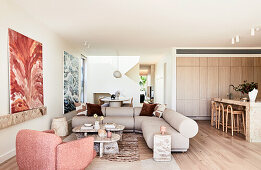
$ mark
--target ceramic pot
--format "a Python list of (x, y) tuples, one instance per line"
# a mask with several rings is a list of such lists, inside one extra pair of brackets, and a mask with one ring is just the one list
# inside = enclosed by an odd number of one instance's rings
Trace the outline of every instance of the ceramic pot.
[(95, 129), (97, 130), (100, 129), (99, 121), (95, 121), (94, 128)]
[(248, 93), (250, 102), (255, 102), (258, 92), (258, 90), (257, 89), (253, 89), (252, 91)]

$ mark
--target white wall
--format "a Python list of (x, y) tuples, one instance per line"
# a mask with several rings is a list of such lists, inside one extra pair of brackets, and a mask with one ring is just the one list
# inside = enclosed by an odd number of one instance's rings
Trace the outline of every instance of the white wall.
[[(159, 60), (159, 61), (155, 66), (155, 92), (154, 90), (155, 102), (158, 103), (167, 104), (167, 107), (170, 108), (175, 109), (175, 104), (173, 104), (173, 91), (172, 93), (173, 88), (173, 84), (172, 82), (174, 78), (172, 77), (176, 75), (173, 74), (173, 58), (172, 49), (170, 49), (168, 54), (167, 54)], [(165, 84), (166, 89), (165, 96), (164, 93), (164, 65), (166, 62), (166, 86)]]
[(4, 129), (0, 130), (0, 163), (15, 155), (15, 138), (18, 131), (24, 129), (45, 130), (50, 128), (50, 124), (53, 117), (61, 116), (63, 113), (63, 52), (64, 50), (76, 56), (80, 56), (80, 54), (76, 52), (78, 50), (51, 31), (43, 26), (39, 22), (32, 19), (19, 8), (15, 6), (6, 0), (1, 0), (0, 11), (0, 87), (0, 115), (4, 115), (9, 113), (9, 89), (8, 76), (9, 78), (8, 69), (8, 27), (42, 43), (43, 45), (43, 67), (44, 89), (44, 98), (45, 106), (47, 106), (47, 115), (40, 118), (35, 119)]
[[(121, 95), (128, 97), (134, 97), (133, 103), (135, 107), (139, 105), (139, 86), (138, 81), (134, 81), (140, 79), (133, 77), (135, 73), (138, 78), (139, 74), (139, 70), (136, 64), (140, 61), (138, 56), (124, 56), (120, 57), (119, 66), (120, 64), (120, 70), (123, 75), (122, 78), (117, 79), (113, 77), (113, 73), (117, 68), (117, 57), (113, 56), (88, 56), (87, 59), (87, 95), (88, 93), (87, 102), (94, 102), (93, 93), (115, 93), (118, 89), (121, 93)], [(134, 67), (131, 74), (131, 78), (123, 74), (127, 72), (131, 67)]]

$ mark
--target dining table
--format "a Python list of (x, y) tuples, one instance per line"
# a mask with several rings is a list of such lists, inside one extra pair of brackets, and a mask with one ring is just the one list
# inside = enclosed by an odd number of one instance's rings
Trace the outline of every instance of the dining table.
[(109, 106), (112, 107), (120, 107), (122, 106), (124, 101), (128, 101), (131, 99), (127, 97), (117, 97), (114, 99), (113, 99), (110, 97), (106, 97), (104, 98), (103, 98), (100, 100), (106, 103), (109, 103)]

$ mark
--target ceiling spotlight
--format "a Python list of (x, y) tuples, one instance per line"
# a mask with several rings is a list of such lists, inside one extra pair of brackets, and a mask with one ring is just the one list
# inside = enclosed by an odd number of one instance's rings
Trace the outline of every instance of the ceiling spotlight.
[(235, 38), (237, 43), (240, 41), (239, 38), (238, 34), (236, 37), (237, 38)]
[(251, 36), (254, 36), (255, 34), (255, 28), (251, 28)]
[(236, 39), (232, 38), (232, 44), (235, 44), (235, 40)]

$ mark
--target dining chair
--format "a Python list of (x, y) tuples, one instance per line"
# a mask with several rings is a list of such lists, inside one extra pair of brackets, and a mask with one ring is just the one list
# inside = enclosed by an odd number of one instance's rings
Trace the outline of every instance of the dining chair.
[(123, 103), (123, 107), (133, 107), (133, 97), (131, 97), (130, 101), (127, 102), (129, 103)]

